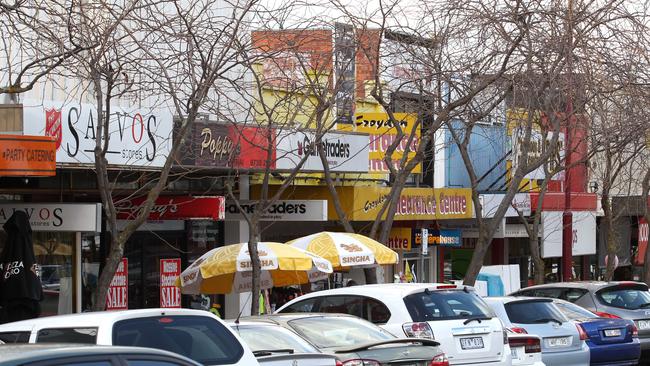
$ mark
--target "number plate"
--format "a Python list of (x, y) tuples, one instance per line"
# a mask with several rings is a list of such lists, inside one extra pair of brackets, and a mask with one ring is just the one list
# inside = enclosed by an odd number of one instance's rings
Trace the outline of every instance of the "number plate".
[(650, 320), (640, 320), (636, 323), (638, 324), (638, 328), (639, 330), (643, 330), (650, 329)]
[(546, 341), (549, 348), (568, 347), (571, 343), (571, 339), (572, 337), (568, 336), (570, 337), (563, 337), (547, 338)]
[(621, 329), (606, 329), (608, 330), (604, 330), (604, 335), (607, 337), (616, 337), (621, 336)]
[(484, 348), (484, 345), (482, 337), (473, 337), (469, 338), (461, 338), (460, 341), (461, 347), (463, 350), (474, 349), (480, 349)]
[(511, 354), (512, 360), (518, 360), (520, 359), (519, 355), (524, 353), (524, 347), (512, 347), (511, 350)]

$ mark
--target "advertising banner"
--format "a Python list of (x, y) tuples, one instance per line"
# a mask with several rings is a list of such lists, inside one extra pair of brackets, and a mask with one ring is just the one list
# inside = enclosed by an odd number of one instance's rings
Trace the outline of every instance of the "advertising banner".
[(562, 231), (563, 225), (563, 212), (559, 211), (544, 211), (542, 214), (542, 257), (547, 258), (562, 257), (562, 239), (563, 235)]
[(573, 236), (572, 253), (575, 256), (590, 255), (596, 254), (596, 245), (597, 241), (596, 234), (596, 212), (582, 211), (572, 212), (572, 226)]
[(647, 221), (646, 221), (644, 217), (639, 217), (638, 222), (638, 249), (637, 254), (634, 262), (638, 265), (644, 265), (645, 261), (645, 256), (649, 241), (649, 225)]
[(108, 290), (106, 300), (106, 310), (128, 310), (128, 259), (123, 257), (115, 273)]
[[(110, 137), (106, 158), (110, 165), (141, 167), (162, 167), (170, 151), (173, 125), (172, 113), (168, 110), (148, 108), (123, 107), (115, 105), (111, 109), (108, 129)], [(57, 147), (56, 162), (89, 165), (94, 164), (94, 152), (97, 136), (98, 117), (95, 105), (85, 103), (32, 100), (25, 100), (23, 104), (24, 120), (29, 122), (24, 125), (24, 135), (51, 136), (56, 140)]]
[(387, 245), (390, 248), (394, 250), (402, 250), (407, 251), (411, 250), (412, 246), (412, 241), (411, 228), (397, 227), (393, 227), (390, 232)]
[(176, 287), (174, 283), (181, 273), (181, 258), (174, 258), (170, 259), (160, 259), (160, 308), (181, 308), (181, 295), (180, 288)]
[(56, 175), (56, 141), (53, 137), (14, 135), (0, 135), (0, 176), (52, 176)]
[[(369, 139), (368, 135), (339, 133), (333, 132), (323, 134), (320, 142), (326, 155), (331, 172), (349, 172), (364, 173), (368, 171), (368, 163)], [(318, 151), (315, 140), (316, 135), (309, 131), (283, 131), (278, 134), (276, 145), (276, 153), (277, 157), (276, 168), (280, 170), (293, 170), (307, 156), (305, 161), (300, 170), (305, 171), (323, 172), (323, 166)]]
[(4, 203), (0, 205), (0, 226), (6, 222), (16, 210), (22, 210), (27, 213), (33, 231), (38, 231), (97, 232), (101, 231), (101, 203), (78, 203), (74, 204), (58, 203)]
[[(461, 247), (462, 243), (462, 231), (457, 229), (442, 229), (438, 230), (432, 229), (428, 229), (428, 246), (453, 247)], [(422, 233), (421, 229), (412, 229), (413, 239), (413, 243), (416, 245), (422, 245)]]
[[(157, 199), (149, 215), (148, 220), (173, 220), (200, 219), (223, 220), (225, 217), (225, 201), (223, 196), (194, 197), (188, 196), (165, 196)], [(121, 220), (132, 220), (136, 218), (141, 209), (147, 197), (137, 197), (139, 198), (121, 200), (114, 203), (117, 211), (117, 218)]]
[[(509, 206), (504, 217), (519, 217), (517, 210), (518, 210), (525, 216), (531, 216), (531, 196), (527, 193), (517, 193)], [(484, 218), (493, 218), (505, 195), (506, 194), (481, 194), (479, 197), (482, 205)]]
[[(394, 142), (397, 137), (398, 130), (393, 124), (386, 113), (356, 113), (355, 120), (352, 126), (347, 125), (339, 126), (340, 130), (349, 130), (362, 133), (367, 133), (370, 137), (370, 141), (368, 169), (368, 173), (381, 173), (385, 174), (390, 172), (384, 160), (389, 146)], [(392, 160), (394, 163), (395, 167), (399, 168), (401, 160), (408, 147), (408, 160), (414, 158), (420, 141), (420, 130), (416, 126), (416, 116), (412, 114), (400, 113), (394, 113), (395, 118), (399, 120), (399, 124), (404, 134), (400, 143), (392, 154)], [(421, 164), (418, 164), (412, 171), (412, 173), (421, 173)], [(413, 139), (409, 142), (409, 136), (413, 133)]]
[[(262, 221), (327, 221), (327, 200), (283, 200), (273, 203), (261, 218)], [(244, 217), (234, 201), (227, 201), (226, 206), (226, 221), (243, 221)], [(243, 201), (239, 203), (241, 207), (248, 214), (254, 213), (257, 201)]]

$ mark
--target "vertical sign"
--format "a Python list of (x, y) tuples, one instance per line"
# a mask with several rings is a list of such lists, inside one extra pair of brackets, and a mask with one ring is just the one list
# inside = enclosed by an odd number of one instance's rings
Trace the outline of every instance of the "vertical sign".
[(106, 310), (128, 310), (128, 258), (122, 258), (121, 262), (120, 262), (108, 289), (106, 301)]
[(180, 289), (174, 285), (176, 278), (180, 277), (181, 262), (180, 258), (175, 258), (171, 259), (160, 259), (160, 308), (181, 308), (181, 296)]
[(640, 265), (644, 265), (645, 261), (645, 255), (649, 242), (649, 236), (650, 230), (648, 222), (646, 221), (644, 217), (639, 217), (638, 226), (638, 248), (636, 260), (636, 264)]
[(422, 227), (421, 232), (422, 250), (422, 254), (425, 255), (429, 254), (428, 253), (428, 235), (429, 237), (428, 229)]
[(355, 57), (356, 53), (354, 29), (352, 25), (340, 23), (336, 23), (334, 40), (335, 64), (336, 92), (335, 99), (337, 123), (351, 124), (355, 108)]

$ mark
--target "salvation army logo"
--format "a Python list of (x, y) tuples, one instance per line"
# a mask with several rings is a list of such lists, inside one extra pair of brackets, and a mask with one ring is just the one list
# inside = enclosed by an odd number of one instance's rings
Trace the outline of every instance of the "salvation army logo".
[(46, 119), (45, 136), (55, 137), (56, 141), (56, 149), (58, 150), (61, 144), (62, 138), (61, 112), (61, 111), (53, 108), (46, 111)]

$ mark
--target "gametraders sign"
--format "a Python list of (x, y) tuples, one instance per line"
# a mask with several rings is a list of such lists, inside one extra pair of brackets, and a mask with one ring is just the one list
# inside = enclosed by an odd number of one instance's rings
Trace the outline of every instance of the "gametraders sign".
[[(327, 200), (282, 200), (274, 202), (260, 218), (263, 221), (327, 221)], [(234, 201), (228, 201), (226, 204), (226, 221), (241, 221), (245, 218)], [(239, 206), (249, 215), (255, 212), (257, 201), (242, 201)]]
[[(323, 134), (320, 143), (326, 155), (330, 171), (337, 172), (365, 173), (368, 171), (369, 139), (367, 134), (335, 133), (331, 132)], [(315, 139), (315, 133), (308, 131), (283, 131), (278, 134), (276, 146), (276, 153), (277, 159), (276, 166), (277, 170), (293, 170), (304, 160), (301, 170), (320, 172), (324, 170)]]
[[(122, 107), (112, 105), (108, 128), (110, 136), (106, 157), (109, 165), (159, 168), (163, 166), (170, 151), (173, 126), (172, 112), (163, 109)], [(24, 135), (49, 136), (55, 138), (57, 148), (56, 159), (57, 163), (93, 165), (95, 160), (94, 151), (97, 139), (98, 116), (95, 105), (85, 103), (26, 100), (23, 104), (24, 120), (30, 122), (24, 124)]]

